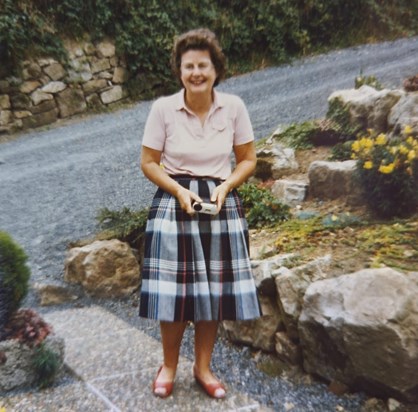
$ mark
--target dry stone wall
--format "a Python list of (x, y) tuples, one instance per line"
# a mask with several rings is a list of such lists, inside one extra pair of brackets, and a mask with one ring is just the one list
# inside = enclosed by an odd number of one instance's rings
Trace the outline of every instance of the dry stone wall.
[(70, 117), (88, 110), (98, 110), (127, 98), (129, 93), (124, 85), (129, 78), (129, 74), (124, 59), (116, 55), (115, 46), (112, 40), (105, 40), (95, 44), (89, 41), (76, 42), (67, 40), (64, 44), (68, 54), (68, 62), (63, 64), (52, 58), (38, 58), (23, 62), (23, 69), (19, 77), (11, 76), (0, 79), (0, 134), (14, 132), (25, 129), (38, 127), (53, 123), (59, 119)]

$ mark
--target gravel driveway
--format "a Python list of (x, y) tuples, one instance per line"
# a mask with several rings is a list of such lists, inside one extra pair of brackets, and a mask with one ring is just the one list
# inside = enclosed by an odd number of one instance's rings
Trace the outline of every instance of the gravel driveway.
[[(68, 242), (89, 236), (97, 230), (95, 217), (99, 208), (119, 209), (123, 207), (140, 208), (148, 205), (155, 189), (142, 177), (138, 165), (142, 132), (151, 102), (140, 102), (132, 108), (109, 114), (97, 115), (72, 121), (63, 126), (53, 126), (50, 130), (29, 132), (0, 145), (0, 229), (9, 232), (25, 249), (29, 256), (33, 283), (62, 283), (64, 251)], [(327, 109), (327, 97), (335, 90), (353, 87), (355, 77), (361, 72), (366, 75), (374, 75), (386, 86), (392, 88), (400, 86), (404, 78), (418, 73), (418, 37), (397, 41), (351, 48), (296, 61), (292, 64), (255, 72), (230, 79), (219, 86), (220, 90), (240, 95), (247, 104), (257, 138), (269, 135), (279, 124), (303, 121), (323, 116)], [(343, 401), (334, 398), (321, 387), (290, 388), (281, 380), (268, 380), (252, 368), (241, 350), (233, 350), (222, 344), (217, 347), (214, 357), (222, 376), (229, 372), (222, 370), (222, 359), (226, 356), (235, 356), (241, 380), (237, 383), (262, 401), (280, 411), (274, 393), (287, 393), (289, 401), (294, 399), (306, 406), (298, 410), (334, 410), (338, 404), (352, 411), (358, 410), (362, 399), (355, 397)], [(110, 301), (103, 303), (110, 310), (123, 312), (120, 303)], [(192, 352), (192, 339), (186, 336), (185, 352)], [(157, 329), (147, 326), (151, 334), (157, 335)]]

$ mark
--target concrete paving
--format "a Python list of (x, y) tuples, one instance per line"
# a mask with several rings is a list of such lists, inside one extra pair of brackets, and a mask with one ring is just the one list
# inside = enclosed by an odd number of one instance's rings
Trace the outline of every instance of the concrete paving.
[(224, 400), (215, 400), (208, 397), (194, 381), (191, 371), (192, 362), (181, 356), (173, 395), (165, 399), (154, 397), (151, 391), (151, 383), (162, 360), (162, 351), (160, 343), (99, 306), (84, 308), (60, 310), (51, 312), (44, 316), (45, 320), (53, 326), (55, 333), (65, 339), (65, 365), (75, 375), (75, 379), (42, 391), (23, 391), (2, 399), (7, 412), (71, 412), (92, 412), (109, 411), (113, 412), (164, 411), (191, 411), (195, 412), (214, 411), (237, 411), (246, 412), (271, 410), (243, 393), (230, 390)]

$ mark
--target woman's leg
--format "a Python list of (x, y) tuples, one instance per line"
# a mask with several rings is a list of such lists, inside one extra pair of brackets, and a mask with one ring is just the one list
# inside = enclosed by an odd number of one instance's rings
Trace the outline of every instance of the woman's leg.
[(200, 379), (207, 383), (213, 383), (218, 382), (211, 372), (210, 367), (211, 359), (214, 346), (216, 339), (218, 328), (218, 321), (200, 321), (195, 324), (195, 371), (198, 375)]
[(162, 341), (164, 361), (163, 367), (157, 378), (157, 382), (172, 382), (175, 377), (178, 362), (181, 343), (184, 332), (188, 322), (165, 322), (161, 321), (160, 326)]

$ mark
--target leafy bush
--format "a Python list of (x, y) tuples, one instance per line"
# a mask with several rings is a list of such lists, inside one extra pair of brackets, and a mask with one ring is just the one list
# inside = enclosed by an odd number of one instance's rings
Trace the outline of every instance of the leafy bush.
[(148, 208), (141, 209), (136, 211), (133, 211), (126, 207), (119, 211), (113, 211), (106, 208), (100, 210), (96, 218), (98, 220), (100, 228), (108, 233), (110, 237), (116, 238), (122, 241), (127, 242), (134, 248), (138, 249), (145, 233), (145, 229), (149, 210)]
[(282, 132), (278, 135), (275, 136), (276, 139), (281, 141), (286, 144), (286, 145), (295, 149), (304, 149), (311, 148), (313, 145), (311, 140), (312, 136), (317, 133), (318, 127), (314, 121), (307, 121), (302, 123), (294, 123), (289, 126)]
[(352, 155), (351, 147), (353, 142), (354, 141), (350, 140), (349, 141), (337, 143), (336, 145), (332, 147), (330, 153), (329, 160), (334, 161), (343, 161), (351, 159), (351, 153)]
[(56, 353), (49, 349), (43, 344), (40, 344), (36, 349), (32, 362), (36, 372), (37, 382), (40, 388), (44, 388), (50, 386), (53, 382), (58, 371), (60, 366), (59, 357)]
[(389, 218), (397, 216), (406, 216), (416, 211), (418, 203), (418, 140), (409, 135), (411, 131), (407, 126), (404, 132), (405, 140), (389, 140), (384, 133), (377, 135), (371, 129), (366, 136), (360, 138), (352, 144), (352, 157), (357, 160), (357, 174), (361, 185), (364, 190), (364, 195), (370, 209), (378, 216), (384, 218)]
[(327, 119), (329, 119), (334, 122), (336, 130), (340, 133), (339, 141), (342, 142), (349, 140), (354, 140), (359, 132), (361, 131), (362, 127), (360, 124), (356, 125), (352, 124), (349, 108), (339, 98), (335, 98), (329, 102), (328, 110), (326, 115)]
[(268, 227), (273, 225), (290, 217), (289, 207), (283, 204), (276, 198), (272, 194), (268, 189), (258, 187), (254, 184), (246, 183), (241, 186), (238, 190), (241, 197), (246, 214), (246, 217), (250, 228)]
[(374, 75), (366, 76), (365, 76), (361, 74), (355, 78), (355, 89), (359, 89), (361, 86), (366, 85), (372, 87), (377, 90), (382, 90), (383, 86), (377, 79)]
[(5, 232), (0, 232), (0, 320), (1, 331), (7, 321), (14, 311), (18, 309), (28, 290), (28, 283), (30, 275), (30, 270), (26, 264), (27, 257), (23, 250), (18, 244), (14, 242), (10, 235)]

